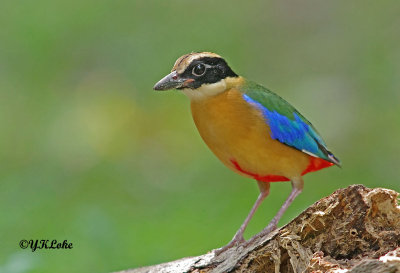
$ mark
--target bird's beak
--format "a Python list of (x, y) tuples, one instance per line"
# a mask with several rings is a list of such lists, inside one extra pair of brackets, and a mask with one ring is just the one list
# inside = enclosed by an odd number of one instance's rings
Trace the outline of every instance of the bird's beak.
[(165, 90), (175, 89), (178, 88), (183, 87), (186, 80), (186, 79), (180, 77), (176, 71), (172, 71), (172, 72), (157, 82), (153, 88), (155, 90), (160, 90), (158, 91)]

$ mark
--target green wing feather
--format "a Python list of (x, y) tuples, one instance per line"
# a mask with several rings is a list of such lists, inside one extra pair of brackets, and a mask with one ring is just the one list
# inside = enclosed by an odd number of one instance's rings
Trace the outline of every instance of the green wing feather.
[(328, 149), (322, 138), (312, 124), (291, 105), (281, 97), (262, 86), (250, 81), (246, 81), (239, 90), (243, 93), (243, 98), (249, 103), (261, 110), (271, 130), (271, 137), (285, 144), (295, 148), (301, 151), (326, 160), (340, 166), (340, 162)]

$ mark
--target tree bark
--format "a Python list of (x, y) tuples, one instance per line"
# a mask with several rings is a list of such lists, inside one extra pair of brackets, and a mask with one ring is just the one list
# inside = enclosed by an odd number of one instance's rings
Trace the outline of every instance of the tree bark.
[(193, 272), (200, 273), (239, 272), (312, 273), (332, 272), (367, 273), (400, 273), (400, 209), (397, 200), (399, 194), (392, 190), (380, 188), (370, 189), (360, 185), (352, 185), (347, 188), (338, 190), (313, 204), (289, 223), (281, 228), (263, 237), (255, 237), (243, 244), (216, 255), (213, 251), (197, 257), (190, 257), (163, 264), (122, 271), (119, 273), (168, 273)]

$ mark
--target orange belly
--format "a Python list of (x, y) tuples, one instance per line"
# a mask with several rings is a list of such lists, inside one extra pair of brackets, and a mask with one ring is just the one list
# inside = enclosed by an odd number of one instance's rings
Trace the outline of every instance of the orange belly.
[(266, 182), (287, 181), (300, 176), (308, 172), (315, 171), (333, 164), (322, 159), (311, 156), (271, 138), (270, 135), (270, 129), (261, 112), (244, 101), (241, 93), (235, 89), (231, 89), (215, 96), (199, 100), (192, 100), (191, 105), (193, 118), (202, 138), (215, 155), (229, 168), (238, 173), (244, 176), (253, 178), (257, 180)]

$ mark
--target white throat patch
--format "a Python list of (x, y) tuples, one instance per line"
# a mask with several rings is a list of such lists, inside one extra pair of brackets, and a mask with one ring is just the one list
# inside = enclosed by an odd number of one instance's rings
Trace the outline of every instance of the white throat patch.
[(215, 83), (209, 84), (204, 84), (200, 86), (200, 87), (196, 89), (192, 89), (188, 88), (182, 89), (182, 92), (191, 100), (196, 100), (208, 98), (212, 96), (214, 96), (226, 90), (227, 86), (225, 79), (223, 79)]

